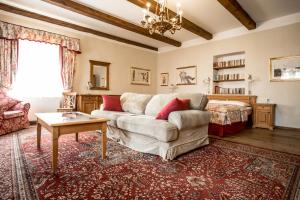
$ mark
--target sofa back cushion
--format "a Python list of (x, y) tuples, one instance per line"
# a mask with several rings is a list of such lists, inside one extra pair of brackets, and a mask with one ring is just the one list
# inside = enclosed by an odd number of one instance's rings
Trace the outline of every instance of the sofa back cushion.
[(148, 115), (153, 116), (157, 116), (157, 115), (163, 107), (167, 105), (171, 100), (175, 98), (184, 99), (190, 99), (190, 109), (200, 110), (204, 110), (205, 107), (208, 101), (207, 96), (203, 94), (199, 93), (172, 93), (168, 94), (160, 94), (154, 95), (147, 105), (146, 107), (145, 114)]
[(152, 95), (147, 94), (143, 94), (131, 93), (127, 92), (129, 93), (123, 93), (121, 96), (121, 104), (123, 111), (128, 112), (135, 114), (144, 114), (147, 103), (149, 102), (152, 97)]
[(162, 109), (164, 107), (172, 100), (175, 98), (176, 98), (176, 94), (174, 93), (170, 94), (162, 94), (154, 95), (147, 105), (146, 107), (145, 114), (151, 116), (157, 116), (157, 115)]
[(175, 97), (182, 99), (190, 99), (190, 105), (191, 109), (198, 110), (204, 110), (208, 102), (208, 100), (207, 95), (200, 93), (180, 93)]

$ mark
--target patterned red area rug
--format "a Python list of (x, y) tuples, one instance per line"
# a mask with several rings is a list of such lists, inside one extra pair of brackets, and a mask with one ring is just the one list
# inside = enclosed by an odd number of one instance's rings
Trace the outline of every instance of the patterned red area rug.
[(216, 139), (210, 140), (210, 145), (183, 155), (172, 161), (163, 161), (160, 157), (137, 152), (109, 140), (108, 145), (108, 157), (105, 161), (101, 159), (101, 138), (98, 133), (81, 133), (78, 144), (75, 140), (75, 135), (66, 135), (61, 137), (59, 143), (59, 169), (56, 175), (51, 174), (51, 138), (49, 132), (43, 131), (42, 136), (42, 146), (39, 151), (36, 147), (35, 127), (16, 133), (0, 137), (0, 177), (0, 199), (142, 199), (169, 199), (244, 200), (256, 199), (261, 200), (299, 199), (300, 156), (263, 149)]

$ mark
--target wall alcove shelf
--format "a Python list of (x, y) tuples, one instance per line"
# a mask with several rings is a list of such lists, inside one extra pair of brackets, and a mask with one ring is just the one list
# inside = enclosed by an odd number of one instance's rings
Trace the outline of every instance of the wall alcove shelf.
[(234, 94), (243, 95), (246, 93), (245, 88), (245, 52), (241, 51), (243, 52), (235, 52), (224, 54), (219, 55), (215, 55), (213, 58), (213, 94)]

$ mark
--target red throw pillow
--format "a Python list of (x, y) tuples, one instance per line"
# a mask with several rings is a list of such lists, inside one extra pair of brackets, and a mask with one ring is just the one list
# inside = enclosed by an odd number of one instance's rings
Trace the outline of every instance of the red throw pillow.
[(186, 110), (190, 109), (190, 99), (180, 99), (182, 100), (179, 99), (183, 105), (184, 109), (182, 110)]
[(188, 101), (182, 101), (177, 98), (174, 99), (167, 104), (167, 105), (163, 107), (156, 117), (156, 119), (160, 119), (167, 120), (170, 113), (174, 111), (178, 111), (187, 109), (187, 104), (186, 102)]
[(103, 102), (104, 110), (109, 111), (116, 111), (123, 112), (121, 105), (120, 98), (120, 96), (103, 95), (102, 98), (103, 98)]
[(0, 99), (0, 115), (1, 115), (6, 111), (7, 111), (19, 103), (21, 101), (16, 100), (6, 96), (7, 97), (1, 98)]

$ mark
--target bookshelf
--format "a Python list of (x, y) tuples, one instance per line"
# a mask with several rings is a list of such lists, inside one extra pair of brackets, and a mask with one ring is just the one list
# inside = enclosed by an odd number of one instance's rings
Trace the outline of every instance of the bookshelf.
[(235, 94), (244, 95), (245, 93), (245, 52), (235, 52), (226, 54), (218, 55), (217, 55), (213, 57), (213, 94)]
[(235, 79), (233, 80), (214, 80), (213, 82), (217, 83), (222, 82), (226, 82), (239, 81), (245, 81), (245, 79)]
[(244, 65), (236, 65), (238, 66), (234, 66), (222, 67), (215, 67), (212, 69), (217, 70), (227, 69), (238, 68), (242, 68), (246, 66)]

